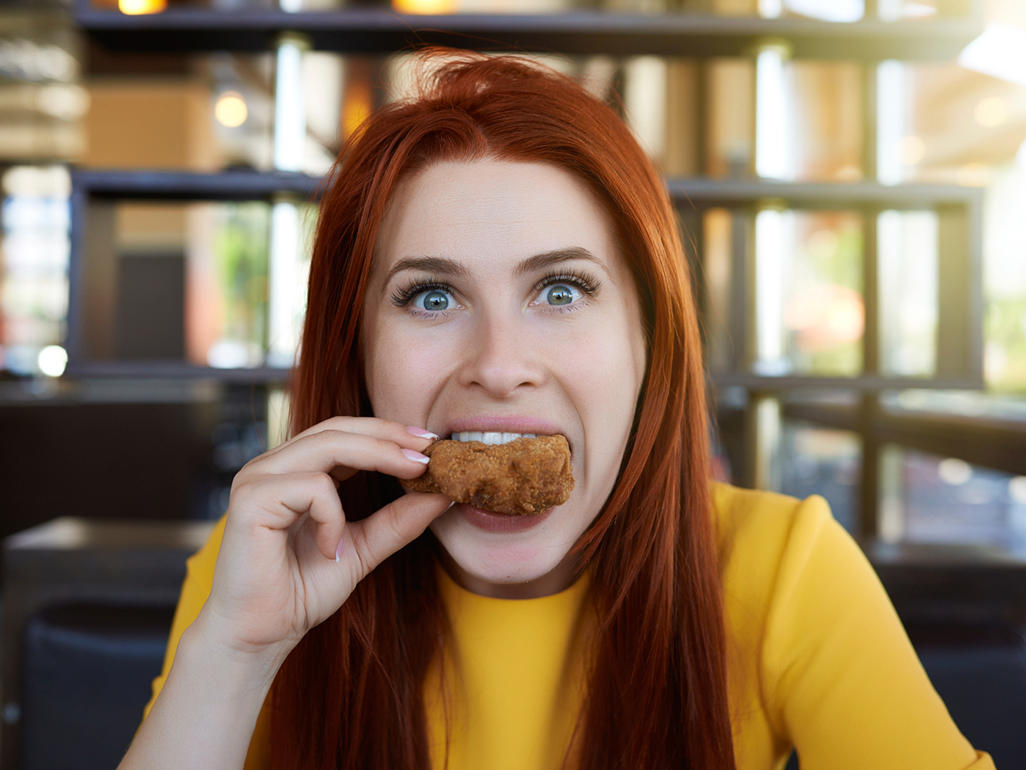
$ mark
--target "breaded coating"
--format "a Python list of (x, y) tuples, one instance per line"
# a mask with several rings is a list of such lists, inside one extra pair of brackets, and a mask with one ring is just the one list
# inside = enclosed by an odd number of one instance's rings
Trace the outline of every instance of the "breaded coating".
[(493, 445), (472, 441), (438, 440), (423, 452), (431, 458), (427, 471), (420, 477), (402, 482), (408, 491), (440, 493), (457, 502), (470, 504), (487, 511), (511, 515), (530, 515), (540, 513), (567, 500), (574, 485), (568, 442), (562, 434), (532, 438), (519, 438), (505, 444)]

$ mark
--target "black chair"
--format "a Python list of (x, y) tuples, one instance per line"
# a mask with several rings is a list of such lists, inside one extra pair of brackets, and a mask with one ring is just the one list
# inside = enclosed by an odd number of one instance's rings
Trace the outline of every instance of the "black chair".
[(920, 658), (934, 686), (944, 701), (953, 719), (970, 742), (979, 749), (989, 752), (998, 768), (1026, 768), (1026, 629), (996, 625), (940, 629), (925, 633), (922, 629), (910, 628), (910, 634), (916, 642)]
[(22, 693), (21, 770), (101, 770), (116, 767), (132, 739), (150, 695), (150, 684), (160, 671), (175, 607), (116, 606), (92, 604), (72, 604), (46, 608), (28, 621), (24, 632)]

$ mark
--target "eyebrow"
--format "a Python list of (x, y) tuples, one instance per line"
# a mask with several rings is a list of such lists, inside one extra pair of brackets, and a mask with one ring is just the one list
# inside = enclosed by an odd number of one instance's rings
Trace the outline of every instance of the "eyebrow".
[[(604, 268), (601, 260), (584, 247), (576, 246), (548, 251), (526, 258), (518, 263), (514, 269), (514, 275), (520, 276), (543, 269), (562, 262), (573, 260), (588, 260)], [(397, 273), (407, 270), (417, 270), (445, 276), (466, 277), (469, 273), (468, 269), (458, 261), (441, 257), (421, 256), (401, 258), (389, 271), (385, 279), (386, 285)]]

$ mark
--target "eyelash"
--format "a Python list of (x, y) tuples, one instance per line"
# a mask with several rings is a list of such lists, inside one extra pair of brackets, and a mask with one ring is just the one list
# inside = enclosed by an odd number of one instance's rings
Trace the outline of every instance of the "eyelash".
[[(576, 288), (586, 297), (594, 297), (598, 292), (600, 284), (589, 276), (573, 270), (567, 270), (548, 274), (542, 277), (536, 284), (533, 290), (535, 294), (552, 285), (568, 284)], [(415, 279), (403, 286), (398, 287), (391, 293), (391, 301), (397, 307), (407, 307), (414, 298), (423, 292), (435, 290), (455, 294), (453, 287), (443, 282), (432, 280), (423, 281)], [(560, 312), (566, 312), (576, 309), (576, 305), (561, 307), (553, 307)]]
[(416, 296), (426, 291), (437, 290), (453, 293), (453, 288), (441, 282), (431, 281), (422, 282), (420, 281), (413, 281), (405, 286), (397, 287), (392, 293), (391, 300), (396, 307), (406, 307), (412, 300)]

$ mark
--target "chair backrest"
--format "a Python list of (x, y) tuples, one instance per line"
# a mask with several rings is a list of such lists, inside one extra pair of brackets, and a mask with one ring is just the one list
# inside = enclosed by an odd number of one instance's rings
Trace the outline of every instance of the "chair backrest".
[(23, 770), (54, 770), (60, 767), (86, 770), (116, 767), (131, 741), (150, 696), (152, 679), (159, 675), (175, 607), (116, 606), (95, 604), (66, 604), (47, 608), (28, 620), (24, 633), (21, 723), (21, 741), (18, 766)]

